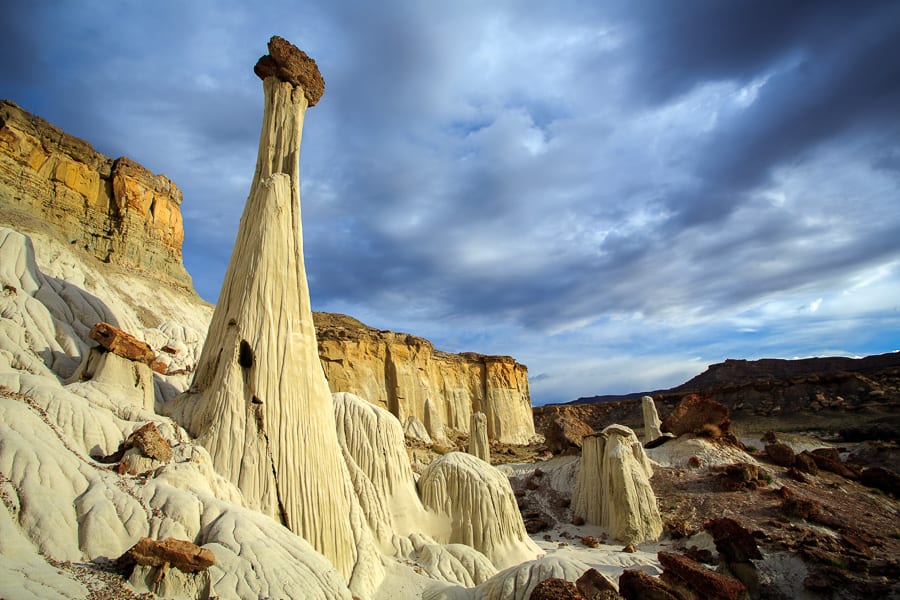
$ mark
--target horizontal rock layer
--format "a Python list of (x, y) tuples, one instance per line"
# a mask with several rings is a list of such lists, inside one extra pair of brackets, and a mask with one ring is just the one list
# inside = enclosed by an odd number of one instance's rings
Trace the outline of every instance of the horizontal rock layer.
[(98, 152), (87, 142), (68, 134), (10, 102), (0, 100), (0, 214), (3, 220), (25, 230), (44, 230), (48, 225), (67, 241), (103, 261), (140, 271), (153, 278), (190, 289), (191, 280), (182, 263), (183, 223), (180, 209), (182, 194), (176, 185), (164, 175), (155, 175), (137, 163), (125, 157), (111, 159)]
[(453, 430), (468, 432), (472, 413), (481, 412), (486, 415), (488, 438), (506, 443), (525, 444), (534, 434), (526, 367), (507, 356), (490, 356), (473, 353), (450, 354), (436, 350), (429, 340), (407, 334), (374, 329), (350, 317), (328, 313), (316, 313), (315, 317), (320, 357), (332, 392), (351, 392), (391, 412), (403, 423), (411, 414), (424, 423), (434, 439), (441, 439), (431, 416), (426, 414), (426, 400), (430, 400), (442, 425)]

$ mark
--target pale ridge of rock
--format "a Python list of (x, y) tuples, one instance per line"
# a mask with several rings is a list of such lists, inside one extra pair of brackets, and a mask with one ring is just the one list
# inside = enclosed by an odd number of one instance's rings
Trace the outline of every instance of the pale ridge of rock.
[(490, 464), (490, 449), (487, 432), (487, 417), (482, 413), (473, 413), (471, 417), (470, 434), (468, 448), (468, 453)]
[(649, 482), (652, 472), (649, 460), (642, 446), (631, 429), (620, 425), (610, 425), (599, 433), (584, 438), (579, 472), (573, 496), (573, 513), (591, 523), (608, 529), (613, 538), (625, 543), (636, 543), (648, 540), (657, 540), (662, 531), (662, 523), (654, 494)]
[(351, 472), (351, 477), (369, 524), (383, 548), (393, 547), (394, 536), (405, 537), (414, 532), (422, 532), (432, 535), (436, 529), (446, 528), (435, 515), (428, 514), (418, 496), (405, 447), (404, 435), (399, 423), (393, 415), (352, 394), (333, 393), (334, 415), (338, 439)]
[(423, 504), (431, 510), (449, 517), (451, 525), (449, 538), (437, 541), (466, 544), (483, 553), (500, 569), (544, 554), (528, 536), (509, 481), (501, 472), (483, 461), (469, 454), (458, 452), (451, 452), (436, 459), (426, 468), (418, 483)]
[[(49, 563), (39, 554), (30, 540), (23, 535), (21, 531), (13, 521), (7, 508), (0, 507), (0, 580), (0, 597), (27, 600), (43, 600), (47, 598), (82, 598), (87, 596), (88, 590), (83, 584), (71, 578)], [(4, 483), (4, 488), (10, 484)]]
[(528, 600), (534, 589), (540, 582), (550, 578), (558, 578), (574, 582), (590, 567), (581, 561), (551, 555), (512, 566), (498, 573), (475, 588), (465, 589), (449, 586), (435, 586), (423, 595), (423, 600), (461, 600), (465, 599), (490, 600)]
[(416, 562), (434, 579), (468, 587), (473, 587), (485, 581), (497, 573), (496, 568), (485, 555), (465, 544), (438, 544), (425, 536), (414, 534), (409, 537), (415, 552)]
[(662, 436), (661, 427), (661, 422), (653, 398), (648, 396), (641, 397), (644, 426), (644, 444), (652, 441)]

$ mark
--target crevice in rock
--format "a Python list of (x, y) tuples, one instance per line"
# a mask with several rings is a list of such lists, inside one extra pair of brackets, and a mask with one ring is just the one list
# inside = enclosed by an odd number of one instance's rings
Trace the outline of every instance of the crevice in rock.
[(252, 367), (254, 363), (254, 354), (252, 348), (246, 340), (241, 340), (239, 348), (238, 358), (238, 362), (243, 369), (248, 369)]

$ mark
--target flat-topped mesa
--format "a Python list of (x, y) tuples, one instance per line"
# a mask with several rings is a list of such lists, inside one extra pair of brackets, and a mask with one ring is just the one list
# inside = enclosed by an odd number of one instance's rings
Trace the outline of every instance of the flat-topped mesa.
[(343, 458), (335, 427), (331, 393), (319, 360), (302, 249), (298, 163), (303, 122), (308, 103), (304, 87), (269, 75), (264, 79), (265, 105), (256, 170), (228, 268), (191, 388), (162, 409), (175, 418), (208, 449), (216, 469), (241, 489), (248, 505), (276, 519), (307, 540), (345, 576), (355, 592), (354, 579), (372, 575), (357, 567), (370, 550), (360, 539), (368, 531)]

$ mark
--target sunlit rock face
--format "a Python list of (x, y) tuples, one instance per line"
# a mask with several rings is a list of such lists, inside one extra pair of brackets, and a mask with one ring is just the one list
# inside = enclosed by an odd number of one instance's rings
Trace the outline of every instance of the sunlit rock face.
[(182, 191), (164, 175), (155, 175), (139, 164), (125, 157), (113, 159), (96, 152), (91, 145), (30, 114), (12, 102), (2, 100), (0, 104), (0, 210), (3, 220), (27, 231), (53, 230), (59, 237), (103, 261), (138, 270), (146, 275), (191, 290), (191, 280), (182, 263), (183, 225), (181, 211)]
[(320, 357), (332, 391), (353, 393), (391, 412), (404, 424), (409, 416), (414, 416), (425, 424), (429, 434), (437, 442), (446, 436), (444, 428), (462, 432), (469, 432), (471, 414), (478, 412), (485, 413), (489, 439), (512, 444), (527, 444), (535, 434), (526, 367), (509, 356), (491, 356), (467, 352), (454, 354), (439, 351), (426, 339), (408, 334), (375, 329), (345, 315), (316, 313), (316, 323)]
[[(336, 435), (331, 394), (319, 360), (303, 258), (299, 189), (299, 155), (304, 117), (309, 101), (304, 88), (271, 74), (264, 79), (265, 105), (256, 170), (223, 286), (191, 388), (164, 408), (208, 449), (216, 469), (241, 489), (249, 505), (276, 519), (307, 540), (349, 579), (359, 561), (359, 546), (364, 525)], [(294, 48), (304, 69), (316, 68), (314, 62)], [(285, 50), (270, 43), (270, 52)]]
[(601, 432), (584, 438), (579, 472), (572, 503), (574, 515), (584, 518), (587, 522), (607, 528), (614, 539), (627, 543), (658, 539), (663, 529), (654, 494), (649, 482), (652, 472), (650, 463), (641, 444), (631, 429), (620, 425), (610, 425)]

